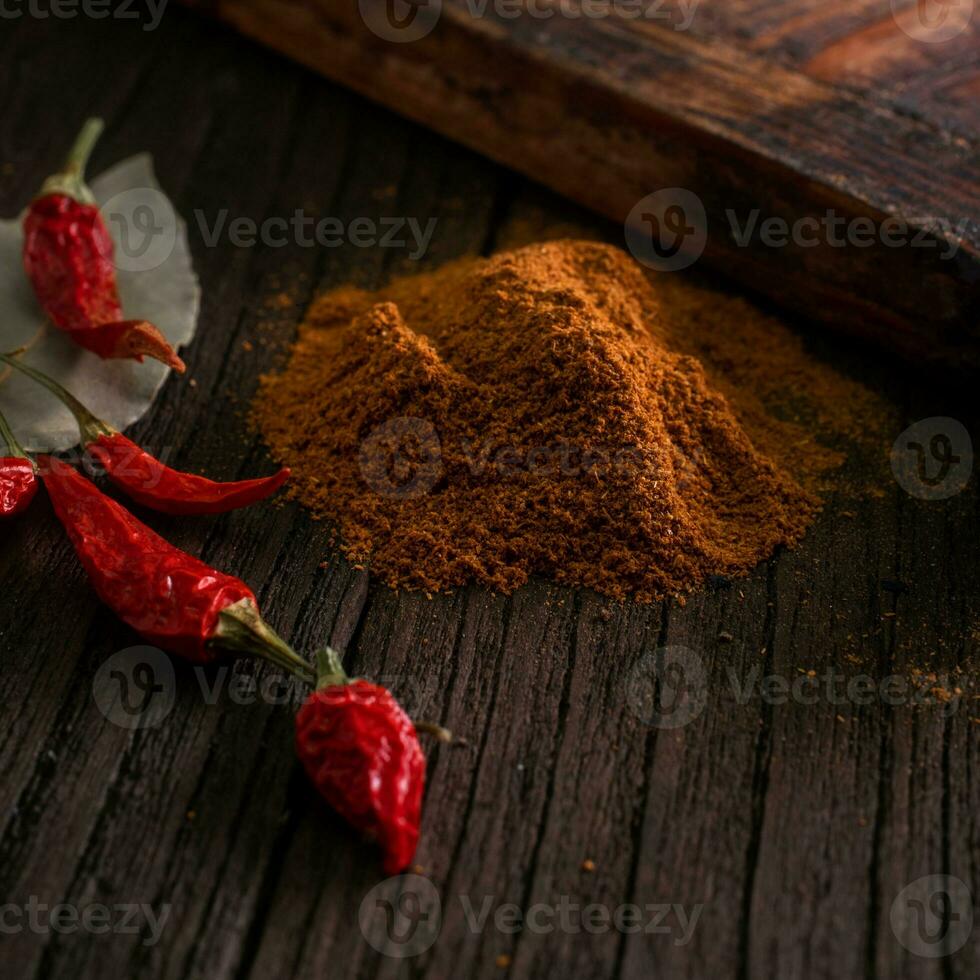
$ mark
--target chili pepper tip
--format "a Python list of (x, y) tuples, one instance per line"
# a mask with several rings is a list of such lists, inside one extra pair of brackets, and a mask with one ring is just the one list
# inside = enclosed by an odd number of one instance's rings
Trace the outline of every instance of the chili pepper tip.
[(159, 361), (181, 374), (185, 373), (186, 365), (156, 326), (146, 320), (135, 320), (112, 324), (104, 324), (97, 330), (109, 338), (109, 331), (113, 331), (111, 347), (104, 352), (98, 351), (103, 357), (118, 358), (134, 358), (140, 362), (147, 356)]

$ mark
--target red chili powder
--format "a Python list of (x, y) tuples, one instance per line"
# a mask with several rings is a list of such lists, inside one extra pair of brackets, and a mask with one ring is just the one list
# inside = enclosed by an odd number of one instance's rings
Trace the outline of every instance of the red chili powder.
[(738, 325), (728, 381), (716, 358), (709, 377), (693, 350), (710, 345), (711, 311), (701, 294), (674, 294), (669, 315), (661, 293), (629, 256), (605, 244), (566, 240), (533, 245), (485, 259), (463, 259), (433, 273), (402, 279), (375, 294), (345, 286), (320, 298), (311, 307), (283, 372), (263, 378), (253, 417), (276, 457), (294, 470), (291, 493), (317, 517), (336, 522), (343, 551), (392, 586), (441, 591), (473, 581), (510, 592), (534, 573), (610, 595), (647, 601), (693, 589), (709, 575), (738, 575), (801, 537), (819, 508), (814, 481), (841, 456), (820, 446), (800, 424), (767, 415), (747, 364), (770, 357), (786, 371), (802, 371), (834, 401), (846, 383), (821, 370), (797, 367), (804, 355), (786, 341), (756, 351), (758, 322)]

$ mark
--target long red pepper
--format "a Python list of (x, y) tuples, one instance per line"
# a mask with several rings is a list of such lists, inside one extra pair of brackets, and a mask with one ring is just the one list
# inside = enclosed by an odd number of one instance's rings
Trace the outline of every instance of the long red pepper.
[(84, 348), (103, 358), (143, 360), (148, 355), (183, 373), (185, 365), (155, 325), (143, 320), (124, 320), (116, 279), (113, 241), (83, 175), (89, 155), (104, 125), (100, 119), (87, 120), (62, 170), (47, 179), (24, 217), (23, 265), (41, 305), (54, 324)]
[[(69, 466), (54, 457), (41, 456), (38, 465), (56, 514), (65, 528), (99, 597), (145, 639), (195, 664), (209, 663), (224, 653), (260, 656), (307, 681), (313, 681), (312, 669), (261, 618), (254, 595), (243, 582), (211, 568), (166, 542)], [(409, 866), (417, 847), (426, 765), (415, 726), (388, 690), (363, 680), (347, 678), (336, 654), (328, 648), (320, 653), (316, 692), (309, 696), (296, 717), (296, 745), (299, 758), (318, 791), (343, 818), (382, 846), (386, 873), (395, 874)]]
[(0, 412), (0, 445), (4, 445), (4, 455), (0, 456), (0, 518), (7, 518), (15, 516), (27, 509), (36, 494), (38, 487), (38, 479), (35, 465), (17, 441), (4, 416)]
[(314, 671), (262, 620), (254, 594), (242, 581), (212, 568), (168, 543), (71, 467), (52, 456), (38, 458), (40, 472), (56, 514), (65, 529), (100, 599), (146, 640), (195, 664), (206, 664), (226, 653), (259, 656), (309, 681)]
[(288, 467), (267, 478), (222, 483), (172, 469), (156, 459), (109, 425), (96, 417), (69, 392), (50, 377), (20, 362), (16, 357), (0, 353), (0, 360), (23, 372), (55, 394), (73, 413), (81, 430), (83, 446), (105, 471), (110, 481), (133, 499), (151, 509), (175, 515), (199, 515), (223, 513), (261, 501), (276, 492), (291, 475)]
[[(55, 458), (42, 455), (38, 466), (55, 510), (100, 598), (145, 639), (195, 664), (209, 663), (224, 653), (260, 656), (306, 681), (314, 681), (313, 670), (261, 619), (254, 595), (243, 582), (211, 568), (166, 542), (69, 466)], [(296, 717), (296, 745), (299, 758), (318, 791), (341, 816), (383, 848), (385, 872), (396, 875), (410, 864), (417, 846), (427, 763), (418, 741), (418, 731), (429, 731), (446, 741), (449, 734), (435, 726), (414, 724), (387, 689), (346, 675), (335, 652), (327, 648), (318, 655), (317, 689), (307, 699)]]
[(427, 763), (418, 742), (416, 727), (387, 689), (346, 675), (335, 652), (327, 648), (319, 654), (317, 688), (304, 703), (296, 718), (296, 750), (307, 774), (325, 800), (350, 823), (383, 848), (385, 872), (396, 875), (411, 863), (419, 837), (420, 815)]

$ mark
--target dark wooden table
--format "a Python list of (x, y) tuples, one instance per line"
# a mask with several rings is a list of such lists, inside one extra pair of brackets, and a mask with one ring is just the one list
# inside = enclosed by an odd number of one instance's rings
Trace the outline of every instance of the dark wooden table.
[[(594, 595), (535, 582), (509, 598), (473, 588), (446, 597), (391, 593), (348, 564), (298, 506), (266, 506), (214, 520), (153, 520), (171, 540), (254, 584), (273, 624), (304, 651), (326, 641), (345, 651), (349, 670), (388, 681), (413, 713), (451, 726), (467, 743), (432, 748), (420, 864), (429, 883), (384, 881), (375, 855), (316, 799), (292, 758), (292, 714), (301, 692), (275, 697), (272, 671), (247, 665), (198, 672), (156, 660), (158, 723), (124, 728), (103, 700), (115, 679), (102, 666), (139, 640), (96, 602), (46, 501), (0, 536), (0, 821), (0, 976), (11, 977), (661, 977), (975, 978), (980, 970), (980, 931), (970, 930), (971, 896), (980, 895), (980, 706), (974, 681), (980, 637), (976, 482), (947, 501), (922, 501), (891, 482), (882, 497), (831, 502), (803, 544), (735, 583), (719, 581), (681, 605), (613, 606)], [(188, 219), (205, 298), (197, 341), (185, 353), (194, 385), (172, 378), (151, 414), (130, 434), (177, 465), (229, 479), (270, 465), (244, 418), (259, 372), (276, 363), (314, 291), (347, 280), (379, 285), (394, 273), (493, 248), (530, 215), (587, 225), (590, 219), (527, 183), (185, 11), (168, 9), (157, 31), (119, 20), (7, 18), (0, 23), (0, 206), (13, 215), (57, 161), (80, 118), (97, 111), (109, 121), (93, 170), (142, 148), (153, 152), (160, 180)], [(298, 207), (314, 215), (439, 218), (431, 248), (420, 263), (384, 248), (205, 247), (196, 216), (290, 217)], [(980, 431), (950, 392), (870, 356), (822, 341), (824, 355), (863, 375), (892, 399), (894, 434), (926, 416), (951, 416)], [(926, 667), (953, 699), (846, 692), (846, 679), (877, 683)], [(810, 671), (838, 678), (837, 695), (762, 696), (761, 676), (793, 681)], [(384, 954), (385, 902), (400, 912)], [(673, 670), (657, 671), (665, 648), (683, 648)], [(678, 677), (686, 681), (677, 711), (669, 711)], [(664, 711), (658, 719), (646, 695), (654, 691)], [(516, 931), (510, 902), (528, 917)], [(618, 229), (591, 225), (614, 241)]]

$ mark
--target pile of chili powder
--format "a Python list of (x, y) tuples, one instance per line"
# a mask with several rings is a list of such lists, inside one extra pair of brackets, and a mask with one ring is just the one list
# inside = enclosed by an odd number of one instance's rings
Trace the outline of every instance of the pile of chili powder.
[(275, 455), (293, 470), (292, 494), (318, 517), (335, 521), (345, 553), (391, 585), (437, 591), (474, 581), (509, 592), (535, 573), (618, 597), (630, 595), (645, 601), (692, 589), (710, 575), (742, 574), (779, 547), (798, 541), (820, 506), (816, 495), (751, 441), (730, 401), (711, 384), (699, 359), (680, 352), (660, 323), (659, 295), (641, 269), (619, 249), (593, 242), (556, 240), (481, 259), (464, 259), (429, 274), (399, 280), (376, 294), (345, 286), (315, 301), (282, 373), (264, 377), (253, 417)]

